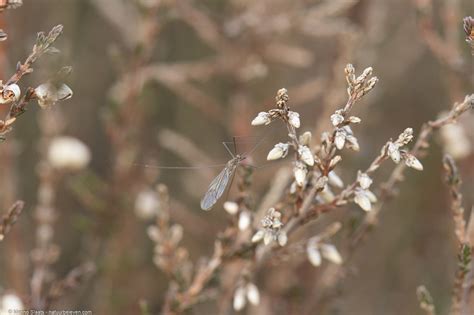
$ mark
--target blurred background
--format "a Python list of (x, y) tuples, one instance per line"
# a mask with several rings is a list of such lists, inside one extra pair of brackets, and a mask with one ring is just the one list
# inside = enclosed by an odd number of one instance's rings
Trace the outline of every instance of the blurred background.
[[(32, 103), (0, 148), (0, 210), (7, 209), (17, 198), (26, 201), (25, 211), (0, 248), (0, 290), (10, 290), (27, 300), (33, 268), (30, 257), (38, 235), (36, 209), (44, 147), (45, 124), (58, 124), (58, 133), (80, 139), (91, 151), (91, 161), (85, 170), (55, 174), (55, 215), (53, 241), (61, 252), (50, 268), (56, 277), (63, 277), (74, 267), (88, 260), (97, 264), (97, 272), (74, 291), (55, 302), (53, 309), (74, 309), (93, 310), (95, 314), (138, 314), (140, 301), (146, 301), (152, 314), (159, 313), (168, 284), (167, 278), (153, 263), (153, 244), (145, 232), (151, 221), (136, 209), (135, 198), (158, 183), (167, 184), (172, 200), (172, 220), (184, 226), (184, 242), (193, 261), (212, 253), (214, 237), (227, 225), (228, 217), (220, 202), (211, 213), (199, 210), (199, 200), (217, 169), (167, 170), (147, 168), (143, 165), (193, 166), (225, 163), (230, 157), (221, 143), (239, 135), (246, 141), (237, 148), (243, 152), (265, 136), (252, 158), (254, 164), (263, 165), (268, 151), (287, 136), (284, 126), (277, 123), (270, 128), (251, 127), (250, 123), (257, 113), (273, 108), (276, 91), (284, 86), (289, 92), (291, 109), (301, 113), (302, 131), (311, 130), (315, 139), (330, 126), (329, 116), (346, 102), (345, 64), (353, 63), (358, 73), (370, 65), (380, 80), (374, 91), (354, 108), (354, 114), (362, 118), (362, 124), (354, 129), (361, 147), (360, 153), (344, 152), (339, 174), (346, 183), (352, 182), (358, 170), (367, 167), (386, 141), (411, 126), (417, 133), (423, 123), (436, 117), (472, 91), (472, 60), (462, 27), (462, 17), (474, 14), (471, 1), (390, 0), (386, 1), (364, 0), (227, 1), (25, 0), (22, 7), (0, 13), (0, 26), (10, 37), (0, 45), (0, 70), (5, 80), (13, 74), (17, 62), (25, 59), (31, 50), (38, 31), (48, 31), (55, 25), (64, 24), (64, 32), (55, 45), (63, 53), (42, 58), (21, 85), (25, 87), (41, 84), (61, 66), (70, 65), (74, 68), (66, 83), (74, 90), (73, 98), (45, 112)], [(270, 267), (255, 280), (263, 296), (262, 306), (245, 309), (250, 314), (420, 314), (415, 288), (422, 283), (430, 289), (441, 315), (448, 311), (456, 264), (456, 249), (447, 192), (442, 173), (441, 157), (452, 134), (435, 135), (429, 155), (423, 158), (424, 172), (408, 171), (397, 198), (386, 205), (378, 226), (352, 258), (349, 274), (328, 297), (315, 289), (326, 268), (315, 269), (304, 258)], [(464, 149), (454, 149), (463, 179), (464, 205), (468, 214), (474, 202), (474, 116), (469, 112), (461, 121), (455, 139), (466, 138)], [(252, 192), (254, 200), (260, 200), (280, 167), (290, 164), (284, 161), (254, 172)], [(375, 180), (378, 184), (389, 175), (394, 165), (386, 163)], [(344, 210), (349, 220), (364, 215), (353, 205)], [(210, 306), (195, 309), (191, 314), (212, 314), (218, 312)], [(319, 228), (317, 224), (308, 227), (308, 233)]]

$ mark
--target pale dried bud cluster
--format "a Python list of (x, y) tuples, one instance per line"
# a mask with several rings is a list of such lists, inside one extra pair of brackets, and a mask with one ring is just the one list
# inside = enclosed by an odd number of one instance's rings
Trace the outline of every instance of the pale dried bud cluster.
[(372, 193), (369, 189), (373, 181), (368, 174), (360, 172), (359, 170), (357, 180), (359, 187), (356, 188), (354, 192), (354, 202), (360, 206), (364, 211), (368, 211), (372, 210), (372, 204), (377, 202), (377, 198), (374, 193)]
[(48, 150), (48, 160), (54, 168), (59, 169), (75, 171), (85, 168), (88, 164), (91, 158), (91, 154), (89, 149), (83, 142), (76, 138), (68, 136), (60, 136), (53, 139), (50, 144)]
[(147, 232), (149, 237), (155, 244), (153, 260), (156, 266), (164, 270), (171, 270), (178, 267), (177, 266), (187, 259), (187, 251), (178, 246), (183, 236), (183, 230), (182, 226), (178, 224), (174, 224), (169, 227), (165, 227), (164, 230), (155, 225), (148, 227)]
[(338, 128), (335, 133), (334, 140), (335, 145), (338, 150), (342, 150), (346, 145), (346, 147), (355, 151), (359, 151), (360, 149), (359, 144), (357, 139), (353, 134), (352, 129), (348, 126), (343, 126), (342, 128)]
[(254, 126), (263, 125), (267, 125), (271, 123), (275, 119), (279, 118), (288, 123), (295, 128), (300, 128), (300, 118), (299, 113), (291, 111), (287, 105), (289, 98), (286, 89), (281, 89), (277, 92), (276, 101), (277, 109), (272, 109), (267, 112), (261, 112), (252, 120), (251, 124)]
[(407, 128), (398, 138), (395, 142), (389, 141), (386, 146), (384, 146), (383, 150), (385, 154), (387, 154), (392, 159), (394, 163), (398, 164), (402, 160), (404, 160), (407, 166), (420, 171), (424, 169), (420, 161), (413, 155), (407, 152), (406, 150), (402, 149), (407, 144), (412, 141), (413, 137), (413, 131), (411, 128)]
[(283, 224), (281, 220), (281, 213), (277, 211), (273, 208), (270, 208), (267, 213), (265, 217), (261, 220), (261, 224), (262, 228), (255, 233), (252, 238), (252, 242), (255, 243), (259, 242), (263, 240), (264, 244), (267, 245), (273, 241), (277, 241), (280, 246), (286, 245), (288, 238), (285, 232), (282, 230)]
[(378, 81), (378, 77), (372, 77), (373, 70), (370, 66), (364, 70), (362, 74), (357, 77), (355, 75), (355, 70), (352, 64), (348, 64), (345, 69), (346, 78), (348, 85), (347, 93), (354, 102), (358, 100), (373, 89)]
[(238, 286), (234, 294), (233, 303), (233, 307), (235, 311), (239, 311), (243, 309), (246, 305), (248, 300), (249, 304), (258, 305), (260, 302), (260, 294), (258, 288), (255, 284), (249, 282)]

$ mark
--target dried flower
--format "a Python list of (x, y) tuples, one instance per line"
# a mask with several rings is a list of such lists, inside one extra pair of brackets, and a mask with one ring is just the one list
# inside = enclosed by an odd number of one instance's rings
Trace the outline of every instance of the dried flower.
[(331, 115), (331, 117), (330, 118), (333, 125), (333, 126), (337, 127), (344, 121), (344, 117), (339, 113), (342, 111), (338, 110), (335, 114)]
[(306, 250), (308, 259), (312, 265), (316, 267), (320, 266), (322, 262), (322, 257), (333, 263), (338, 264), (342, 264), (343, 261), (341, 256), (337, 249), (334, 245), (325, 243), (321, 243), (321, 239), (317, 236), (310, 239), (307, 244)]
[(293, 127), (298, 128), (300, 127), (300, 122), (299, 113), (291, 111), (289, 111), (288, 114), (288, 121)]
[(308, 172), (306, 166), (302, 163), (300, 161), (296, 161), (295, 164), (293, 171), (294, 173), (295, 180), (298, 186), (302, 187), (305, 184), (306, 180), (306, 176)]
[(441, 138), (443, 142), (445, 151), (455, 159), (461, 159), (466, 157), (470, 154), (472, 149), (471, 144), (466, 134), (465, 129), (461, 125), (457, 124), (448, 124), (441, 128), (440, 131)]
[(298, 151), (300, 158), (303, 162), (310, 166), (313, 166), (314, 164), (314, 157), (310, 149), (306, 146), (299, 146)]
[(271, 123), (271, 117), (269, 113), (265, 112), (261, 112), (252, 120), (251, 125), (255, 126), (262, 125), (267, 125)]
[(307, 131), (300, 135), (299, 140), (300, 144), (307, 146), (309, 146), (309, 145), (311, 142), (312, 135), (311, 132)]
[(341, 188), (345, 185), (344, 184), (341, 178), (333, 171), (330, 171), (328, 175), (328, 180), (329, 184), (333, 186), (339, 188)]
[(393, 161), (393, 162), (397, 164), (400, 162), (401, 156), (399, 149), (400, 149), (399, 145), (395, 143), (389, 142), (388, 145), (387, 150), (388, 154)]
[(90, 160), (91, 156), (89, 149), (83, 142), (76, 138), (71, 137), (67, 136), (61, 136), (53, 139), (49, 147), (48, 152), (48, 159), (52, 166), (58, 169), (79, 170), (87, 166)]
[(38, 99), (38, 104), (43, 108), (48, 108), (54, 105), (60, 101), (66, 100), (72, 97), (73, 91), (65, 84), (56, 85), (52, 83), (44, 83), (39, 86), (35, 89), (35, 93)]
[(273, 241), (277, 241), (280, 246), (285, 246), (288, 239), (286, 233), (282, 230), (283, 224), (281, 221), (281, 213), (277, 211), (273, 208), (270, 208), (267, 212), (266, 216), (261, 220), (262, 229), (258, 230), (252, 237), (252, 242), (255, 243), (259, 242), (263, 240), (264, 244), (267, 245)]
[(11, 84), (7, 86), (5, 86), (1, 85), (1, 80), (0, 82), (0, 104), (7, 104), (9, 103), (18, 101), (21, 95), (21, 91), (19, 86), (16, 84)]
[(260, 302), (260, 294), (258, 288), (255, 284), (249, 282), (249, 283), (243, 285), (238, 287), (237, 288), (234, 294), (233, 307), (235, 311), (239, 311), (243, 309), (246, 305), (247, 300), (254, 305), (258, 305)]
[(421, 163), (414, 155), (408, 153), (404, 155), (405, 164), (409, 167), (415, 169), (419, 171), (421, 171), (423, 170), (423, 166)]
[(239, 209), (239, 208), (238, 204), (235, 202), (227, 201), (225, 202), (224, 202), (223, 206), (226, 212), (227, 212), (231, 215), (236, 215)]
[(363, 173), (360, 171), (359, 170), (357, 179), (361, 188), (365, 190), (369, 188), (373, 181), (372, 180), (366, 173)]
[(252, 219), (251, 213), (248, 211), (242, 211), (239, 216), (238, 224), (239, 230), (243, 231), (245, 230), (251, 225)]
[(157, 215), (159, 210), (160, 204), (157, 194), (153, 191), (148, 189), (149, 190), (140, 191), (135, 200), (135, 207), (134, 207), (136, 215), (140, 218), (146, 220), (151, 219)]
[(284, 158), (288, 153), (289, 145), (285, 143), (279, 143), (274, 146), (274, 148), (268, 153), (267, 158), (267, 160), (276, 160), (282, 158)]
[(360, 206), (364, 211), (368, 211), (372, 210), (372, 203), (375, 203), (377, 200), (376, 196), (370, 191), (366, 189), (357, 188), (354, 193), (354, 202)]

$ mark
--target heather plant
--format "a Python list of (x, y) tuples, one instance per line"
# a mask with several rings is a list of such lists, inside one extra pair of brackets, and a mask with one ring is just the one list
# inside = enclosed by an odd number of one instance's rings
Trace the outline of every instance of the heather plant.
[[(22, 60), (0, 84), (0, 106), (5, 116), (0, 123), (0, 314), (25, 310), (77, 312), (84, 314), (389, 314), (412, 313), (467, 315), (474, 309), (472, 199), (474, 143), (471, 57), (473, 20), (463, 1), (418, 0), (403, 2), (343, 0), (181, 1), (157, 0), (30, 1), (0, 0), (0, 11), (12, 18), (0, 21), (0, 70)], [(46, 33), (39, 33), (30, 53), (23, 52), (39, 22), (48, 26), (56, 18), (65, 25), (67, 36), (59, 40), (64, 28), (59, 24)], [(74, 64), (74, 68), (56, 66), (64, 60)], [(234, 151), (223, 141), (233, 138)], [(57, 61), (49, 70), (47, 60)], [(442, 185), (442, 167), (447, 185)]]

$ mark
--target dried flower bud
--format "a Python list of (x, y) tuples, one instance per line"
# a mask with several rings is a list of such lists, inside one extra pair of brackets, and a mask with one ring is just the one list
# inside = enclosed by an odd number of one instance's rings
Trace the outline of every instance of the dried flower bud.
[(358, 117), (354, 116), (350, 116), (348, 120), (351, 123), (357, 124), (361, 122), (361, 119)]
[(315, 186), (317, 190), (325, 189), (324, 188), (328, 182), (328, 177), (324, 176), (320, 176), (316, 181)]
[(145, 220), (151, 219), (157, 215), (159, 211), (160, 203), (157, 195), (154, 191), (150, 190), (146, 190), (140, 192), (137, 196), (134, 209), (137, 216), (138, 217)]
[(449, 124), (444, 126), (440, 130), (440, 134), (443, 144), (445, 151), (455, 159), (461, 159), (466, 157), (470, 154), (472, 149), (470, 141), (467, 136), (465, 130), (462, 125), (456, 124)]
[(342, 159), (343, 158), (339, 155), (335, 155), (337, 156), (334, 156), (331, 160), (329, 164), (329, 168), (331, 169), (335, 169), (334, 168)]
[(307, 252), (308, 259), (313, 266), (318, 267), (320, 266), (322, 262), (322, 258), (319, 250), (315, 244), (310, 244), (309, 242), (306, 250)]
[(342, 180), (334, 171), (330, 171), (328, 175), (328, 180), (329, 184), (335, 187), (341, 188), (345, 185), (344, 184)]
[(48, 152), (48, 159), (52, 166), (58, 169), (79, 170), (86, 167), (90, 160), (91, 156), (89, 149), (83, 142), (76, 138), (65, 136), (61, 136), (53, 139), (49, 147)]
[(306, 146), (300, 146), (298, 149), (298, 153), (300, 157), (301, 160), (305, 163), (310, 166), (313, 166), (314, 164), (314, 158), (312, 153), (310, 149)]
[(304, 185), (306, 180), (307, 170), (304, 164), (296, 162), (294, 169), (294, 174), (295, 180), (298, 186), (302, 187)]
[(357, 138), (352, 135), (348, 134), (347, 134), (346, 138), (348, 146), (348, 148), (349, 148), (355, 151), (359, 151), (360, 149), (360, 147)]
[(262, 230), (258, 230), (252, 237), (251, 242), (253, 243), (257, 243), (263, 240), (265, 233), (266, 232)]
[(299, 137), (299, 141), (302, 145), (309, 146), (311, 142), (312, 135), (311, 132), (307, 131), (305, 132)]
[(346, 139), (346, 132), (342, 129), (338, 129), (335, 134), (335, 138), (334, 142), (338, 150), (342, 150), (344, 147)]
[(354, 202), (357, 204), (365, 211), (369, 211), (373, 208), (372, 207), (370, 199), (365, 190), (359, 189), (358, 189), (355, 191)]
[(389, 141), (387, 148), (387, 152), (390, 157), (393, 161), (393, 162), (397, 164), (400, 162), (401, 156), (399, 149), (399, 147), (397, 144), (390, 142)]
[(247, 289), (247, 298), (250, 303), (254, 305), (258, 305), (260, 302), (260, 294), (258, 288), (255, 284), (251, 283), (248, 283), (247, 286), (246, 291)]
[(409, 154), (406, 154), (404, 158), (405, 159), (405, 163), (408, 167), (421, 171), (423, 170), (423, 166), (419, 160), (413, 155)]
[(66, 84), (62, 84), (58, 86), (54, 84), (50, 83), (42, 84), (35, 89), (35, 93), (38, 99), (38, 104), (43, 108), (48, 108), (54, 105), (59, 101), (67, 100), (73, 96), (73, 92)]
[(239, 311), (243, 309), (245, 307), (246, 303), (246, 289), (243, 287), (238, 287), (235, 292), (234, 295), (233, 303), (233, 307), (235, 311)]
[(373, 181), (372, 180), (366, 173), (363, 173), (360, 171), (359, 170), (357, 179), (361, 188), (365, 190), (369, 188)]
[(278, 233), (277, 237), (277, 241), (279, 245), (283, 247), (284, 246), (287, 244), (288, 239), (287, 235), (284, 231), (280, 231), (282, 232)]
[(282, 158), (283, 158), (287, 155), (288, 151), (289, 145), (285, 143), (279, 143), (274, 146), (274, 148), (268, 153), (267, 158), (267, 160), (276, 160)]
[(21, 95), (21, 91), (19, 86), (16, 84), (11, 84), (3, 87), (3, 90), (1, 90), (0, 99), (0, 104), (5, 104), (18, 101)]
[(344, 121), (344, 117), (339, 113), (338, 113), (339, 111), (338, 110), (335, 114), (331, 115), (331, 117), (330, 118), (333, 125), (333, 126), (337, 127)]
[(250, 215), (249, 211), (242, 211), (239, 216), (238, 224), (239, 230), (243, 231), (247, 229), (250, 225), (252, 220), (251, 219), (251, 213)]
[(238, 204), (235, 202), (227, 201), (225, 202), (224, 202), (223, 206), (226, 212), (227, 212), (231, 215), (235, 215), (238, 212), (239, 208)]
[(271, 118), (269, 113), (265, 112), (261, 112), (252, 120), (251, 125), (255, 126), (262, 125), (267, 125), (271, 123)]
[(331, 262), (335, 263), (336, 264), (342, 264), (342, 258), (337, 249), (334, 245), (330, 244), (320, 244), (320, 249), (322, 256)]
[(289, 111), (288, 114), (288, 122), (295, 128), (299, 128), (300, 126), (300, 122), (299, 113), (291, 111)]

